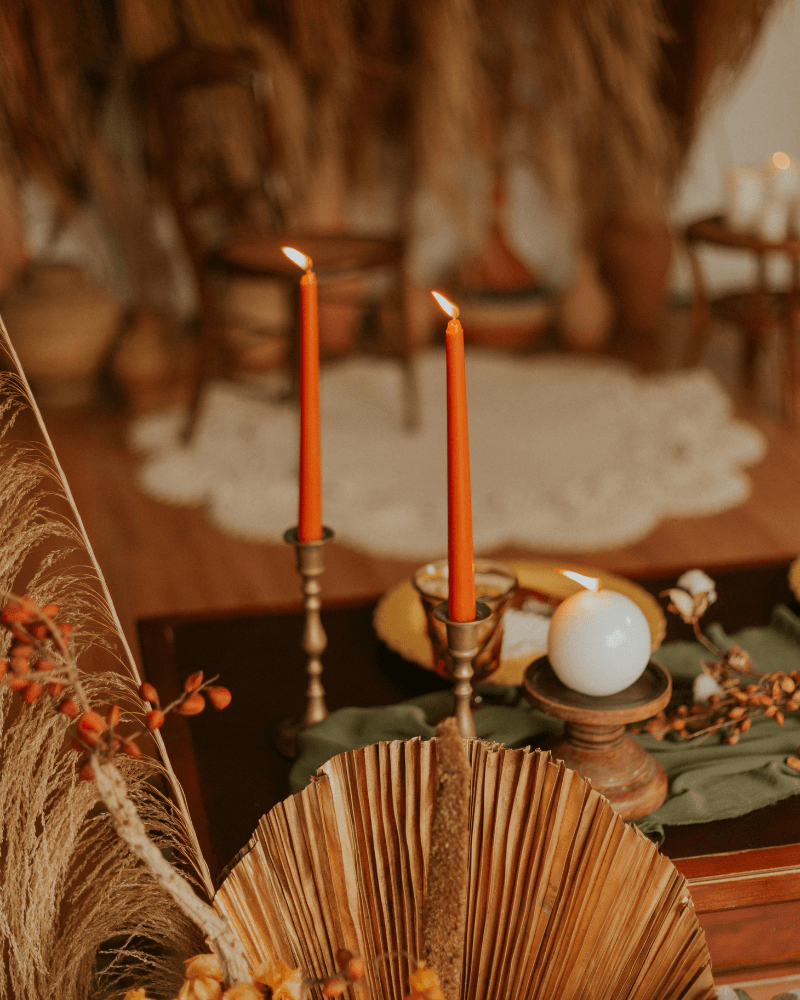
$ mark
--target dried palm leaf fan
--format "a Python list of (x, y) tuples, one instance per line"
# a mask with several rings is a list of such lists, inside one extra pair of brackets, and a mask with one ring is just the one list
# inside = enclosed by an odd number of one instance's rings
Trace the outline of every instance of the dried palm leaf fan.
[[(467, 900), (460, 997), (478, 1000), (602, 998), (715, 998), (707, 949), (684, 878), (637, 829), (625, 825), (603, 797), (575, 773), (540, 751), (508, 750), (473, 739), (459, 747), (469, 761), (469, 850), (464, 870)], [(422, 927), (437, 784), (436, 765), (444, 740), (412, 741), (377, 744), (336, 756), (322, 767), (308, 788), (274, 807), (261, 821), (247, 852), (227, 877), (215, 898), (237, 928), (253, 962), (271, 954), (322, 977), (333, 970), (337, 949), (345, 948), (367, 959), (367, 977), (353, 987), (355, 997), (403, 998), (410, 957), (424, 955)], [(450, 872), (443, 906), (457, 906), (459, 872)]]

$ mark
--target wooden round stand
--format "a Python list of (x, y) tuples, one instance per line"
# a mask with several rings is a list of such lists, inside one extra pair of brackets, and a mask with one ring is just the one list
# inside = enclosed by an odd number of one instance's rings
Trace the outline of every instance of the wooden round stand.
[(593, 787), (607, 798), (625, 820), (642, 818), (658, 808), (664, 801), (667, 791), (667, 776), (659, 762), (625, 731), (625, 725), (651, 717), (666, 706), (671, 696), (671, 677), (660, 664), (651, 661), (640, 678), (628, 688), (614, 695), (598, 697), (582, 694), (567, 687), (556, 677), (546, 656), (535, 661), (528, 667), (523, 682), (526, 695), (536, 708), (565, 722), (564, 734), (553, 738), (542, 747), (592, 783)]

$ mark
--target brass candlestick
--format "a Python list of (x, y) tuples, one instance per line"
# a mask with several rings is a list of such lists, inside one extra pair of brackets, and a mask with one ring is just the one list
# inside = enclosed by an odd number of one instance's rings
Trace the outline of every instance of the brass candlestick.
[(323, 526), (323, 537), (316, 541), (300, 541), (297, 535), (297, 528), (288, 529), (284, 535), (285, 540), (296, 547), (298, 570), (302, 578), (302, 590), (304, 597), (305, 620), (302, 647), (308, 658), (306, 670), (308, 678), (306, 708), (298, 729), (303, 729), (325, 719), (328, 715), (325, 699), (325, 692), (320, 678), (323, 670), (321, 656), (327, 646), (327, 638), (320, 619), (321, 585), (319, 578), (324, 570), (324, 545), (334, 538), (334, 531)]
[(491, 616), (491, 609), (485, 604), (480, 602), (476, 603), (476, 619), (471, 622), (456, 622), (448, 619), (448, 602), (444, 601), (436, 607), (433, 612), (436, 618), (444, 623), (447, 631), (448, 651), (453, 663), (452, 675), (455, 679), (453, 690), (455, 701), (455, 715), (461, 737), (465, 739), (476, 738), (476, 732), (474, 720), (471, 708), (472, 692), (473, 662), (477, 654), (479, 624)]

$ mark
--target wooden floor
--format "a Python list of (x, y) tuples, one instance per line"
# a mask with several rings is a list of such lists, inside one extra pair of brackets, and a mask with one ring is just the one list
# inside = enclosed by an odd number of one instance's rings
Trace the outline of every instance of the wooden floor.
[[(45, 413), (47, 423), (127, 633), (134, 640), (136, 618), (178, 612), (207, 611), (290, 601), (300, 596), (293, 552), (288, 545), (249, 544), (225, 536), (208, 523), (201, 510), (163, 505), (140, 494), (134, 480), (137, 459), (124, 448), (125, 417), (100, 410)], [(754, 407), (741, 392), (742, 414), (762, 429), (770, 445), (766, 459), (750, 471), (753, 493), (746, 503), (717, 516), (664, 521), (646, 538), (636, 544), (588, 553), (563, 552), (555, 555), (625, 574), (690, 565), (708, 566), (793, 557), (800, 553), (800, 429), (789, 427)], [(375, 558), (333, 543), (327, 550), (323, 592), (329, 597), (350, 597), (378, 593), (409, 575), (415, 564)], [(737, 384), (723, 330), (708, 359), (724, 382), (736, 392)], [(662, 360), (675, 350), (676, 332), (669, 333), (658, 354)], [(534, 550), (504, 549), (490, 553), (497, 556), (536, 556)]]

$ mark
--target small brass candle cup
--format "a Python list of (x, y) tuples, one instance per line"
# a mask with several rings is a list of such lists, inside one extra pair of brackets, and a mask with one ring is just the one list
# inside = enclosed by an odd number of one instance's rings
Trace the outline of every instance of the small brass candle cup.
[[(518, 582), (512, 569), (500, 562), (479, 558), (474, 561), (476, 599), (490, 608), (491, 614), (486, 620), (481, 622), (476, 639), (478, 651), (473, 663), (474, 682), (479, 682), (489, 677), (500, 667), (504, 612), (512, 598)], [(441, 677), (452, 678), (452, 666), (448, 653), (448, 642), (445, 624), (434, 615), (434, 611), (449, 594), (448, 565), (446, 558), (419, 567), (412, 575), (411, 582), (418, 595), (425, 613), (426, 631), (432, 647), (432, 667)]]
[(455, 701), (455, 716), (461, 737), (467, 739), (476, 737), (475, 724), (471, 708), (472, 694), (473, 662), (478, 652), (478, 640), (481, 624), (491, 618), (492, 610), (485, 604), (479, 601), (476, 605), (476, 619), (471, 622), (455, 622), (448, 618), (448, 601), (438, 605), (433, 612), (436, 619), (444, 624), (447, 632), (448, 654), (452, 662), (452, 675), (455, 679), (453, 690)]

